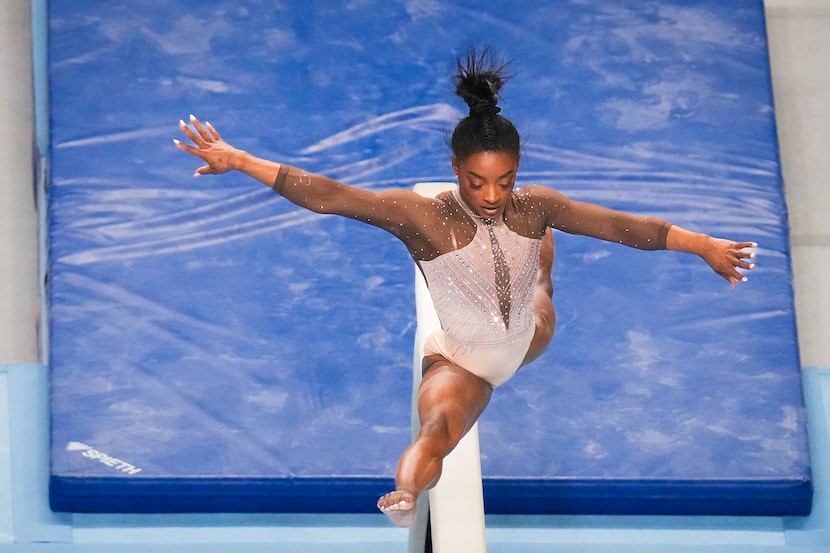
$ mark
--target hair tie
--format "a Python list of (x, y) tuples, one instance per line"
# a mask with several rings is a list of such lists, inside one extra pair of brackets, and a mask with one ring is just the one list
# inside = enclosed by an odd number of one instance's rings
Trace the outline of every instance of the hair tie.
[(494, 101), (490, 100), (481, 99), (470, 106), (470, 116), (493, 115), (497, 115), (501, 110)]

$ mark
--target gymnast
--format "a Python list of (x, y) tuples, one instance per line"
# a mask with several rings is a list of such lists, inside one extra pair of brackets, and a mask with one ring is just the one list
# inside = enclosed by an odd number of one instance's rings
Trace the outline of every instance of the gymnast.
[(521, 367), (540, 356), (552, 339), (555, 323), (551, 274), (554, 258), (553, 229), (602, 239), (645, 250), (674, 250), (698, 255), (718, 274), (734, 285), (747, 279), (739, 270), (754, 269), (753, 242), (735, 242), (692, 232), (653, 217), (637, 216), (574, 200), (548, 187), (532, 185), (514, 189), (520, 158), (520, 137), (514, 125), (499, 113), (498, 94), (505, 80), (504, 65), (485, 52), (470, 51), (457, 63), (456, 92), (469, 106), (469, 114), (458, 123), (451, 137), (452, 164), (459, 186), (432, 199), (403, 188), (375, 192), (357, 188), (284, 164), (265, 160), (227, 144), (212, 125), (191, 115), (189, 125), (181, 120), (180, 128), (194, 145), (175, 140), (176, 146), (207, 163), (195, 170), (194, 176), (239, 171), (268, 186), (292, 202), (313, 212), (346, 216), (386, 230), (401, 240), (424, 275), (442, 327), (426, 339), (422, 363), (423, 376), (418, 392), (419, 433), (398, 461), (395, 490), (378, 499), (377, 507), (399, 526), (409, 526), (414, 521), (417, 497), (436, 484), (441, 474), (443, 460), (467, 433), (488, 404), (494, 389), (508, 380)]

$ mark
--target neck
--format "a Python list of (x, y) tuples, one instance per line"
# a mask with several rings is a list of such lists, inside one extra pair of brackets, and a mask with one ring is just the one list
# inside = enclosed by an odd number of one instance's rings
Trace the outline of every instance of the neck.
[(467, 204), (460, 192), (458, 188), (454, 188), (453, 194), (457, 202), (462, 208), (463, 211), (469, 216), (474, 219), (482, 221), (486, 225), (491, 226), (495, 224), (504, 217), (503, 211), (495, 218), (486, 217), (478, 214), (474, 211), (472, 207)]

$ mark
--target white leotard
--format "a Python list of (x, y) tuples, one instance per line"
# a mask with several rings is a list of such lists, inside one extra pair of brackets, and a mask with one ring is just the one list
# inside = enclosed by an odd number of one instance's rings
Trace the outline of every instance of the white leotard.
[(456, 189), (453, 197), (476, 225), (476, 232), (472, 242), (463, 247), (419, 263), (425, 277), (442, 328), (426, 339), (425, 354), (437, 353), (485, 380), (495, 387), (507, 381), (518, 369), (526, 354), (535, 330), (533, 311), (533, 300), (538, 269), (541, 240), (522, 236), (509, 229), (500, 217), (492, 226), (508, 266), (510, 298), (509, 327), (504, 321), (497, 298), (494, 257), (488, 231), (482, 218), (475, 215), (464, 203)]

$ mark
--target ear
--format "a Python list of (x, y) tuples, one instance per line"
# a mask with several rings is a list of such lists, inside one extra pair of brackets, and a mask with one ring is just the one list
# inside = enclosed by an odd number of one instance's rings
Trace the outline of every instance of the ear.
[(455, 155), (451, 156), (451, 163), (453, 171), (457, 177), (459, 172), (459, 171), (457, 159)]

